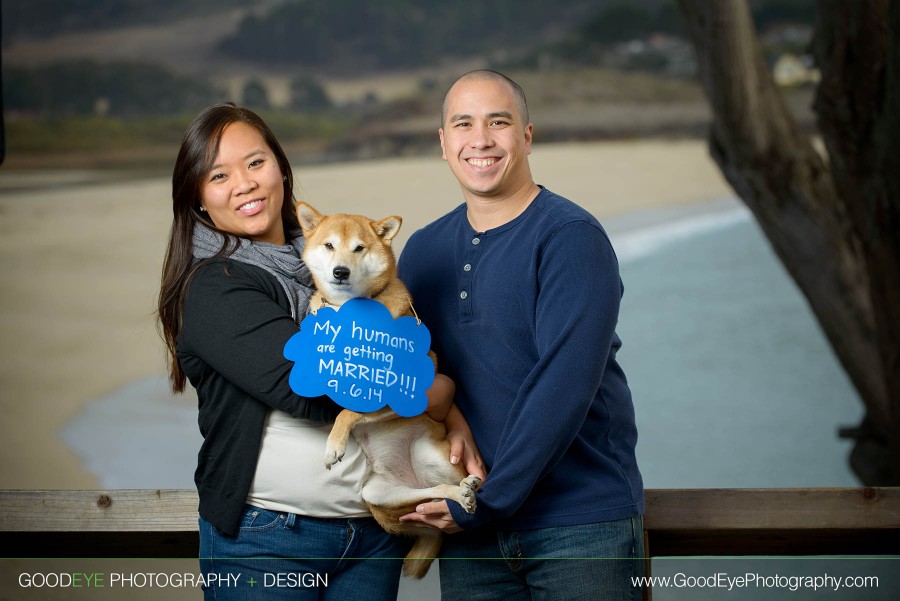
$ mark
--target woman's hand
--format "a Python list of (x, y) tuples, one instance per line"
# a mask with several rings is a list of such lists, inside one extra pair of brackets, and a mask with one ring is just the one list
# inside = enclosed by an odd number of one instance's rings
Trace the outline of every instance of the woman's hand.
[(453, 402), (455, 394), (455, 384), (452, 379), (445, 375), (437, 373), (433, 384), (426, 392), (428, 399), (428, 406), (425, 413), (431, 418), (444, 423), (447, 433), (447, 438), (450, 443), (450, 462), (457, 465), (461, 460), (468, 473), (478, 476), (483, 481), (486, 476), (486, 468), (475, 443), (472, 433), (463, 415)]
[(447, 438), (450, 443), (450, 463), (457, 464), (461, 459), (468, 474), (478, 476), (483, 482), (487, 476), (487, 469), (478, 450), (471, 431), (463, 415), (454, 403), (449, 409), (443, 423), (447, 431)]

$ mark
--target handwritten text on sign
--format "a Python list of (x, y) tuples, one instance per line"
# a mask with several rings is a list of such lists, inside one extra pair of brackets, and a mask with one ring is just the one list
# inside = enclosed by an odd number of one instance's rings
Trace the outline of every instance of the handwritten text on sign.
[(325, 307), (303, 319), (300, 331), (285, 344), (284, 356), (295, 363), (289, 378), (290, 387), (299, 395), (310, 397), (326, 395), (343, 407), (359, 412), (372, 412), (389, 405), (398, 415), (406, 417), (422, 414), (427, 406), (426, 391), (434, 380), (434, 364), (429, 356), (430, 332), (413, 317), (401, 317), (395, 320), (385, 306), (371, 299), (352, 299), (337, 310)]

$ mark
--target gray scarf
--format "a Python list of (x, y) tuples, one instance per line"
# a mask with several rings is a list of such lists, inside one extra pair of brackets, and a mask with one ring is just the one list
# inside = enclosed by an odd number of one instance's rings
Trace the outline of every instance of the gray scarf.
[[(306, 238), (298, 231), (294, 232), (289, 244), (281, 245), (255, 241), (235, 236), (231, 239), (238, 241), (238, 247), (225, 256), (230, 259), (259, 267), (273, 275), (279, 282), (285, 291), (290, 303), (292, 319), (298, 324), (308, 312), (309, 299), (314, 290), (311, 274), (301, 257)], [(217, 255), (225, 242), (224, 236), (200, 223), (195, 223), (193, 234), (193, 256), (197, 259), (206, 259)], [(233, 242), (229, 242), (230, 247), (234, 246)]]

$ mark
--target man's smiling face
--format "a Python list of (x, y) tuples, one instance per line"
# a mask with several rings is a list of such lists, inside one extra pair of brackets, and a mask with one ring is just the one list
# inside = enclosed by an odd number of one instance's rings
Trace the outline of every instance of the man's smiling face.
[(439, 132), (441, 141), (442, 156), (459, 182), (467, 201), (476, 198), (501, 200), (511, 196), (517, 191), (533, 184), (527, 157), (531, 151), (532, 125), (524, 122), (513, 91), (506, 82), (490, 79), (459, 80), (449, 91), (446, 101), (445, 121)]

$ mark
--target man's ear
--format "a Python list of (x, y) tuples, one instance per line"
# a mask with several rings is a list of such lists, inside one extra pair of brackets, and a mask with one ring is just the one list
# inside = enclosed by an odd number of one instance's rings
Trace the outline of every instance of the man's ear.
[(439, 128), (438, 132), (439, 134), (440, 144), (442, 152), (441, 158), (444, 160), (447, 160), (445, 147), (444, 146), (444, 135), (443, 128)]

